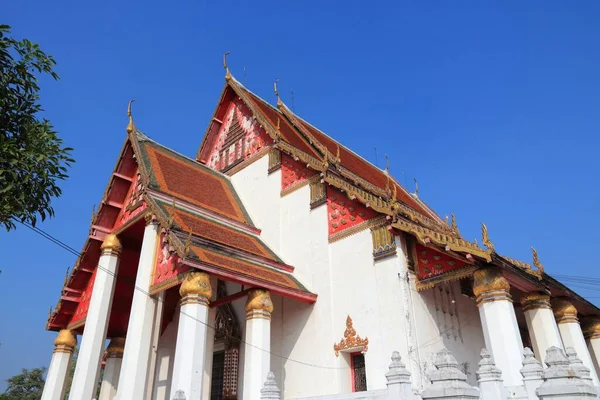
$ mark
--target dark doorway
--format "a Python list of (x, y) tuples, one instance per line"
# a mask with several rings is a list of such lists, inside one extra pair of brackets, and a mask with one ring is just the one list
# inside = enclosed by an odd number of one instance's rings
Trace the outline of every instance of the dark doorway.
[(352, 353), (351, 356), (352, 380), (353, 388), (353, 392), (367, 391), (366, 373), (365, 364), (365, 359), (363, 353)]
[(211, 400), (222, 400), (223, 396), (223, 386), (224, 364), (225, 355), (224, 351), (214, 352), (213, 355), (212, 373), (211, 386)]

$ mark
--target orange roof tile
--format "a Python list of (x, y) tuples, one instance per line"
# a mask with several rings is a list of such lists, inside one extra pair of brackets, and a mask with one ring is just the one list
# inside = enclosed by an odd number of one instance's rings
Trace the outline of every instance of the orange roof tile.
[(150, 186), (168, 195), (178, 198), (236, 221), (253, 226), (251, 221), (228, 178), (224, 175), (210, 169), (202, 164), (178, 154), (153, 142), (149, 140), (139, 142), (143, 153), (142, 157), (148, 160), (151, 177), (151, 182)]

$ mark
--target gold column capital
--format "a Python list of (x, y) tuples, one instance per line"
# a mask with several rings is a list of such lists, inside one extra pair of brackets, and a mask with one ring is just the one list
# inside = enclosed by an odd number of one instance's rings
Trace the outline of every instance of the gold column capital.
[(510, 290), (510, 285), (499, 268), (490, 267), (486, 267), (476, 270), (474, 273), (474, 278), (473, 291), (476, 296), (476, 301), (478, 305), (488, 302), (503, 300), (507, 300), (511, 301)]
[(274, 308), (270, 295), (269, 291), (264, 289), (253, 289), (249, 291), (246, 304), (245, 305), (245, 310), (247, 313), (246, 319), (259, 318), (270, 319), (270, 316)]
[(524, 312), (531, 310), (540, 309), (552, 309), (550, 302), (550, 295), (540, 292), (531, 292), (521, 295), (521, 303)]
[(195, 303), (208, 305), (209, 301), (212, 296), (212, 289), (210, 281), (210, 275), (204, 272), (198, 271), (190, 271), (186, 273), (180, 287), (179, 292), (182, 298), (181, 305)]
[(551, 299), (551, 304), (554, 314), (556, 320), (558, 324), (565, 323), (579, 323), (578, 317), (578, 312), (570, 299), (566, 297), (559, 297)]
[(109, 358), (121, 358), (123, 357), (125, 342), (125, 338), (121, 337), (115, 337), (113, 338), (112, 338), (106, 350), (108, 359)]
[(55, 347), (54, 352), (63, 352), (72, 353), (77, 344), (76, 336), (73, 331), (66, 329), (62, 329), (58, 334), (54, 342)]
[(100, 247), (102, 254), (108, 254), (119, 255), (122, 250), (122, 246), (116, 234), (109, 234), (106, 235), (102, 244)]
[(600, 318), (596, 316), (589, 317), (585, 317), (582, 321), (584, 338), (588, 339), (596, 339), (600, 338)]

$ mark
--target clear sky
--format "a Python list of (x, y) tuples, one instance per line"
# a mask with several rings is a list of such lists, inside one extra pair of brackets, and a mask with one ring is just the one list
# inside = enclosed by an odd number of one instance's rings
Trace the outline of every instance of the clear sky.
[[(297, 113), (366, 158), (383, 166), (383, 153), (389, 154), (392, 173), (412, 191), (414, 176), (419, 180), (420, 196), (442, 216), (455, 212), (463, 236), (480, 240), (479, 221), (486, 222), (498, 252), (531, 263), (530, 245), (536, 246), (548, 273), (600, 277), (597, 255), (600, 193), (598, 152), (600, 141), (600, 3), (596, 1), (474, 1), (364, 2), (288, 1), (265, 2), (154, 1), (52, 2), (36, 0), (3, 2), (1, 23), (12, 25), (14, 35), (37, 42), (57, 59), (58, 82), (43, 80), (42, 104), (76, 159), (69, 181), (63, 182), (64, 195), (54, 203), (57, 217), (39, 226), (79, 250), (87, 235), (93, 205), (99, 203), (125, 137), (127, 100), (135, 96), (134, 111), (137, 126), (152, 138), (188, 156), (194, 156), (224, 83), (221, 54), (230, 49), (229, 64), (234, 75), (250, 89), (273, 103), (272, 83), (279, 76), (282, 97)], [(21, 226), (13, 233), (0, 232), (0, 377), (2, 381), (23, 369), (49, 365), (55, 334), (44, 331), (49, 306), (57, 303), (66, 268), (74, 264), (74, 256)], [(593, 301), (600, 291), (577, 289)]]

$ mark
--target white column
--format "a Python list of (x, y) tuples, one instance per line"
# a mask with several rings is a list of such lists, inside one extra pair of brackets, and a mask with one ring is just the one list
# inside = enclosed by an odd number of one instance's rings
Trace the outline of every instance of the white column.
[(148, 372), (146, 380), (147, 381), (146, 390), (146, 398), (151, 399), (154, 392), (155, 375), (158, 358), (158, 349), (161, 331), (164, 308), (165, 290), (157, 294), (157, 305), (154, 317), (151, 348)]
[(64, 329), (60, 331), (54, 343), (54, 350), (49, 369), (47, 374), (41, 399), (44, 400), (63, 400), (66, 386), (66, 379), (72, 358), (73, 351), (77, 343), (75, 335), (72, 331)]
[(551, 304), (563, 344), (565, 348), (572, 347), (577, 353), (578, 358), (582, 361), (585, 366), (590, 369), (590, 375), (594, 384), (598, 387), (598, 377), (589, 351), (587, 347), (579, 321), (578, 316), (578, 312), (572, 303), (568, 298), (562, 297), (552, 299)]
[(121, 384), (118, 390), (117, 399), (123, 400), (143, 398), (145, 396), (152, 341), (153, 322), (157, 304), (156, 296), (150, 296), (149, 292), (152, 274), (155, 261), (158, 238), (158, 222), (150, 216), (145, 227), (138, 266), (129, 321), (127, 329), (127, 340), (125, 344), (120, 380)]
[[(202, 399), (210, 399), (211, 395), (211, 387), (212, 371), (213, 359), (214, 347), (215, 329), (208, 328), (206, 338), (206, 349), (204, 369), (204, 381), (206, 384), (204, 385)], [(210, 327), (215, 327), (216, 308), (210, 308), (209, 310), (208, 319)], [(214, 279), (215, 285), (216, 287), (216, 279)]]
[(254, 289), (249, 292), (247, 301), (245, 306), (246, 316), (244, 353), (243, 394), (242, 398), (247, 399), (259, 399), (261, 395), (260, 391), (263, 385), (265, 378), (270, 371), (271, 318), (271, 314), (273, 310), (273, 304), (270, 297), (270, 293), (266, 290), (260, 289)]
[(101, 246), (101, 253), (85, 325), (70, 393), (69, 400), (91, 400), (96, 391), (98, 373), (100, 368), (101, 357), (104, 347), (112, 303), (119, 261), (119, 257), (122, 247), (116, 235), (108, 234)]
[(546, 294), (538, 292), (532, 292), (522, 296), (521, 301), (534, 353), (537, 359), (545, 366), (545, 358), (548, 349), (554, 346), (564, 350), (564, 348), (550, 303), (550, 296)]
[(497, 366), (502, 372), (502, 377), (506, 386), (516, 386), (522, 384), (522, 376), (519, 371), (522, 367), (523, 347), (510, 292), (510, 286), (508, 282), (502, 275), (501, 270), (494, 268), (484, 268), (477, 270), (474, 274), (474, 282), (473, 289), (479, 309), (486, 347), (493, 357)]
[(98, 400), (113, 400), (115, 397), (118, 389), (119, 379), (122, 364), (125, 342), (125, 338), (113, 338), (106, 350), (106, 362), (105, 364), (103, 378), (99, 395)]
[(585, 321), (584, 326), (584, 335), (589, 353), (591, 357), (594, 368), (592, 368), (592, 372), (596, 372), (596, 376), (600, 377), (600, 319), (596, 317), (592, 317)]
[(174, 398), (178, 391), (182, 391), (187, 399), (200, 399), (203, 392), (203, 385), (211, 382), (204, 382), (204, 366), (206, 354), (206, 344), (208, 317), (208, 307), (212, 292), (209, 275), (203, 272), (187, 272), (180, 288), (181, 302), (173, 370), (173, 374), (171, 382), (171, 393), (170, 398)]

